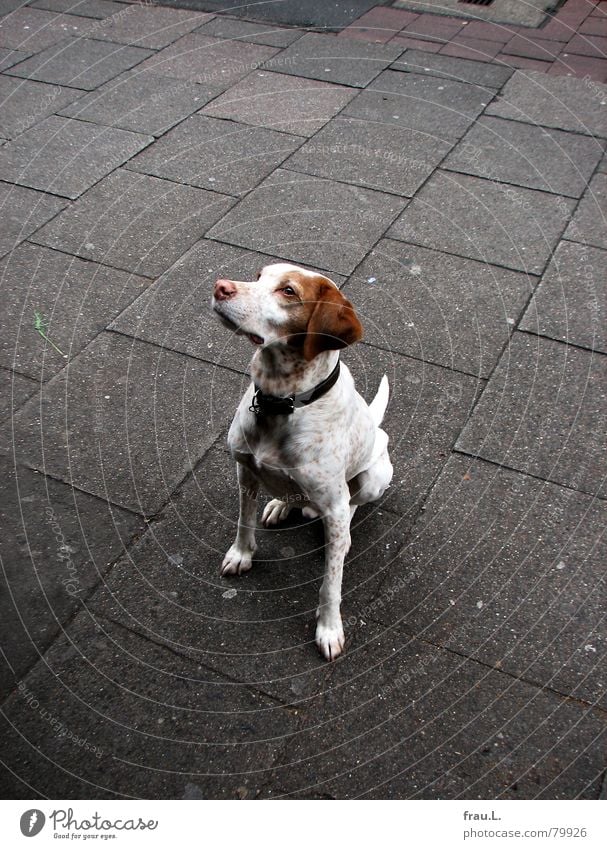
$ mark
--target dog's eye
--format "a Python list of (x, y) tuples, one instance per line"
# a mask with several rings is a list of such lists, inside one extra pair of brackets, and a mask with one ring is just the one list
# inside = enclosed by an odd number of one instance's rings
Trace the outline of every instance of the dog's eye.
[(256, 275), (256, 280), (259, 280), (261, 276), (262, 272), (260, 271), (258, 271)]
[(286, 287), (282, 287), (279, 291), (288, 296), (292, 296), (296, 295), (296, 293), (294, 289), (290, 286), (284, 286)]

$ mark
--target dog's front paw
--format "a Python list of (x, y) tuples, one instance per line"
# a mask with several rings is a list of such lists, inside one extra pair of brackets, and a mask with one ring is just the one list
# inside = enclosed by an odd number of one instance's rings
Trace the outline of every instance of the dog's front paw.
[(251, 569), (252, 565), (252, 558), (253, 552), (249, 550), (242, 550), (234, 543), (226, 554), (223, 561), (220, 572), (221, 576), (232, 575), (239, 575)]
[(315, 639), (317, 647), (325, 659), (329, 661), (336, 659), (344, 651), (345, 645), (345, 638), (341, 621), (336, 625), (327, 625), (320, 622), (317, 623)]

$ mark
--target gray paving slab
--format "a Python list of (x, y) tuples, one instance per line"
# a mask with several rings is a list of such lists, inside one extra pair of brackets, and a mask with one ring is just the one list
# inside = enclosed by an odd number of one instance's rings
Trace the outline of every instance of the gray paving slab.
[(13, 138), (44, 118), (56, 112), (79, 97), (83, 93), (73, 88), (65, 87), (0, 75), (0, 98), (2, 102), (2, 111), (0, 115), (0, 135), (8, 139)]
[(559, 245), (539, 285), (519, 326), (524, 330), (602, 352), (607, 354), (607, 280), (604, 273), (607, 263), (607, 253), (599, 249), (563, 240)]
[(57, 43), (9, 69), (8, 73), (15, 76), (87, 90), (92, 90), (136, 65), (151, 55), (151, 51), (135, 46), (121, 46), (91, 38), (72, 38)]
[(388, 70), (382, 73), (367, 90), (359, 94), (344, 110), (343, 115), (362, 119), (375, 125), (379, 138), (385, 125), (393, 124), (427, 134), (434, 139), (453, 141), (461, 137), (485, 107), (491, 95), (478, 87), (417, 74)]
[(277, 53), (277, 49), (261, 45), (229, 41), (206, 36), (197, 32), (186, 35), (148, 59), (142, 67), (164, 76), (182, 79), (203, 84), (216, 95), (222, 93)]
[(348, 282), (345, 291), (363, 317), (366, 341), (385, 349), (410, 355), (422, 360), (484, 377), (490, 375), (537, 282), (525, 274), (389, 239), (379, 242)]
[(302, 138), (264, 128), (254, 127), (204, 115), (193, 115), (130, 161), (128, 167), (136, 171), (231, 195), (238, 196), (252, 189), (285, 160), (302, 142)]
[(112, 16), (94, 27), (94, 37), (117, 43), (131, 44), (156, 49), (165, 47), (209, 20), (212, 16), (183, 9), (170, 9), (160, 6), (148, 6), (133, 4), (124, 9), (121, 14)]
[(403, 55), (390, 67), (396, 70), (404, 71), (433, 76), (464, 83), (468, 83), (491, 89), (500, 89), (512, 75), (513, 70), (498, 65), (485, 62), (463, 59), (437, 54), (431, 54), (421, 50), (407, 49)]
[(61, 215), (56, 218), (32, 237), (35, 242), (141, 275), (155, 277), (163, 273), (229, 209), (234, 201), (222, 195), (125, 170), (119, 169), (100, 182)]
[[(380, 506), (412, 521), (431, 483), (448, 454), (469, 414), (479, 386), (476, 379), (363, 345), (357, 345), (342, 354), (353, 372), (360, 392), (369, 401), (373, 398), (383, 374), (387, 374), (391, 388), (391, 400), (384, 424), (391, 439), (391, 450), (395, 471), (392, 487)], [(253, 279), (255, 272), (274, 259), (227, 246), (203, 240), (115, 320), (111, 327), (122, 333), (219, 364), (245, 371), (252, 355), (252, 348), (241, 338), (227, 332), (208, 311), (201, 314), (200, 305), (207, 302), (213, 281), (221, 275), (237, 279)], [(368, 337), (371, 326), (361, 298), (353, 295), (354, 304), (362, 318)]]
[(604, 152), (604, 142), (582, 134), (558, 131), (493, 117), (481, 117), (470, 129), (466, 135), (448, 157), (443, 167), (497, 181), (578, 198), (583, 194), (588, 182)]
[(67, 204), (66, 200), (19, 186), (11, 185), (7, 183), (0, 183), (0, 210), (2, 217), (2, 232), (0, 236), (0, 257), (14, 249), (17, 245), (64, 208)]
[(0, 0), (0, 16), (4, 16), (7, 15), (13, 11), (20, 8), (26, 4), (27, 0)]
[(214, 37), (256, 43), (279, 48), (287, 47), (303, 35), (303, 30), (269, 26), (265, 24), (246, 21), (221, 16), (217, 16), (207, 23), (203, 24), (199, 29), (202, 34)]
[(4, 145), (0, 153), (0, 179), (9, 182), (45, 191), (68, 198), (75, 199), (107, 174), (122, 164), (152, 141), (153, 137), (57, 116), (50, 116), (12, 141)]
[[(390, 510), (408, 524), (414, 521), (433, 482), (446, 460), (473, 408), (474, 402), (484, 383), (475, 378), (363, 344), (344, 350), (343, 358), (354, 375), (358, 391), (369, 402), (373, 399), (383, 375), (387, 375), (390, 387), (390, 399), (383, 425), (390, 438), (389, 449), (394, 472), (390, 487), (378, 505), (372, 505), (368, 509)], [(362, 310), (365, 328), (369, 325)], [(360, 309), (359, 300), (354, 298), (355, 306)], [(389, 563), (383, 574), (390, 571)]]
[(389, 236), (406, 241), (522, 271), (532, 274), (542, 273), (575, 205), (575, 201), (542, 192), (444, 171), (436, 171), (388, 232)]
[[(257, 558), (252, 570), (239, 578), (220, 578), (219, 569), (223, 556), (232, 543), (238, 511), (236, 473), (233, 462), (224, 446), (217, 446), (203, 460), (192, 479), (175, 495), (169, 508), (148, 534), (121, 560), (104, 586), (89, 601), (90, 609), (203, 665), (208, 666), (244, 684), (297, 706), (326, 689), (332, 677), (332, 667), (323, 660), (314, 645), (315, 613), (324, 567), (323, 530), (320, 522), (306, 522), (294, 516), (277, 529), (259, 530)], [(353, 543), (344, 571), (342, 610), (345, 617), (362, 609), (378, 585), (378, 576), (402, 544), (409, 522), (380, 508), (358, 511), (353, 524)]]
[(607, 465), (605, 456), (607, 411), (607, 360), (604, 355), (571, 347), (549, 339), (516, 332), (513, 337), (457, 444), (462, 451), (587, 493), (605, 495), (604, 488)]
[[(224, 11), (233, 16), (296, 26), (341, 30), (377, 4), (374, 0), (350, 0), (346, 3), (337, 2), (329, 3), (324, 0), (310, 0), (304, 4), (299, 0), (286, 0), (280, 3), (250, 3), (237, 6), (230, 0), (205, 0), (204, 5), (210, 11)], [(163, 0), (168, 6), (179, 6), (185, 2), (199, 4), (200, 0)]]
[(599, 247), (607, 248), (607, 174), (598, 173), (591, 180), (570, 224), (564, 234), (567, 239)]
[(195, 83), (162, 77), (155, 74), (133, 70), (124, 73), (76, 101), (72, 106), (57, 110), (62, 115), (137, 132), (159, 136), (207, 103), (212, 95), (205, 87)]
[(360, 185), (409, 197), (413, 196), (450, 149), (450, 143), (411, 129), (392, 125), (384, 125), (379, 133), (376, 125), (359, 119), (336, 117), (287, 160), (284, 167), (306, 173)]
[(405, 202), (394, 196), (280, 169), (274, 173), (235, 206), (209, 233), (212, 238), (285, 258), (293, 262), (313, 265), (344, 274), (350, 273), (402, 209)]
[(606, 502), (481, 461), (455, 455), (446, 465), (416, 526), (412, 540), (400, 554), (393, 573), (403, 577), (399, 587), (394, 576), (381, 587), (386, 605), (377, 608), (377, 617), (388, 626), (400, 622), (408, 633), (573, 698), (604, 706), (607, 702), (607, 683), (604, 672), (607, 638), (604, 610), (607, 600), (604, 582)]
[(15, 449), (17, 457), (31, 466), (117, 504), (147, 515), (156, 513), (184, 477), (226, 427), (241, 393), (242, 378), (223, 369), (219, 379), (213, 367), (191, 358), (113, 333), (102, 333), (73, 362), (46, 386), (39, 399), (27, 403), (15, 418)]
[(6, 447), (9, 443), (10, 421), (14, 412), (30, 397), (39, 389), (39, 383), (32, 379), (5, 368), (0, 368), (0, 422), (7, 424), (1, 435), (2, 441)]
[(120, 2), (112, 2), (112, 0), (36, 0), (27, 5), (32, 8), (41, 9), (97, 19), (103, 19), (113, 15), (125, 12), (125, 5)]
[(402, 53), (402, 47), (391, 45), (380, 45), (358, 40), (343, 38), (317, 33), (308, 33), (280, 53), (279, 62), (269, 64), (272, 69), (283, 73), (361, 88), (369, 84), (373, 79)]
[(529, 123), (603, 137), (607, 137), (607, 111), (601, 107), (607, 96), (607, 86), (593, 82), (591, 86), (576, 78), (564, 76), (550, 76), (540, 72), (517, 70), (506, 85), (500, 97), (487, 108), (488, 113)]
[(302, 798), (311, 793), (339, 799), (488, 799), (555, 799), (596, 798), (598, 783), (588, 781), (599, 774), (603, 760), (601, 750), (605, 736), (604, 718), (590, 709), (471, 661), (393, 629), (377, 636), (372, 631), (358, 653), (356, 667), (349, 679), (334, 678), (332, 689), (306, 706), (303, 728), (289, 742), (273, 771), (272, 796), (287, 794)]
[[(5, 303), (1, 318), (0, 364), (7, 368), (14, 367), (20, 372), (43, 383), (60, 370), (94, 339), (97, 334), (140, 294), (150, 282), (146, 279), (78, 259), (59, 252), (25, 243), (3, 260), (0, 270)], [(43, 317), (43, 331), (59, 350), (59, 352), (36, 331), (36, 313)]]
[(83, 600), (107, 571), (109, 564), (123, 553), (136, 534), (140, 533), (146, 528), (142, 519), (23, 467), (15, 466), (9, 458), (0, 457), (3, 537), (0, 547), (3, 566), (1, 607), (2, 659), (0, 667), (0, 698), (4, 699), (36, 662), (83, 604)]
[[(284, 260), (203, 238), (198, 242), (112, 323), (111, 328), (128, 335), (213, 363), (246, 372), (254, 351), (248, 340), (228, 331), (212, 313), (209, 307), (213, 284), (217, 279), (254, 280), (258, 272), (266, 265)], [(331, 275), (338, 286), (345, 282), (342, 276)]]
[(254, 71), (203, 109), (204, 114), (305, 136), (311, 136), (344, 107), (355, 95), (355, 90), (327, 83), (264, 71)]
[(16, 64), (26, 59), (30, 54), (26, 52), (19, 51), (9, 48), (2, 48), (0, 50), (0, 72), (6, 70)]
[(48, 11), (23, 7), (16, 10), (0, 20), (0, 46), (17, 49), (27, 53), (36, 53), (70, 36), (85, 36), (92, 23), (89, 18), (70, 15), (68, 16)]
[[(278, 752), (298, 726), (298, 717), (277, 703), (118, 626), (83, 612), (74, 620), (67, 634), (56, 641), (45, 658), (49, 668), (39, 663), (5, 704), (1, 733), (4, 761), (15, 775), (35, 790), (67, 798), (107, 799), (142, 798), (157, 799), (254, 798), (269, 775)], [(21, 791), (16, 778), (3, 776), (3, 785), (11, 788), (12, 797)]]

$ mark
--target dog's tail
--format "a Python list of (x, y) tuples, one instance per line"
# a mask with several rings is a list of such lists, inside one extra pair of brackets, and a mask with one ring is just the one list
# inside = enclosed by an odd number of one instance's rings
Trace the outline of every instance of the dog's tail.
[(386, 375), (384, 375), (381, 381), (375, 397), (369, 406), (370, 413), (375, 425), (379, 426), (383, 419), (387, 406), (389, 398), (389, 383)]

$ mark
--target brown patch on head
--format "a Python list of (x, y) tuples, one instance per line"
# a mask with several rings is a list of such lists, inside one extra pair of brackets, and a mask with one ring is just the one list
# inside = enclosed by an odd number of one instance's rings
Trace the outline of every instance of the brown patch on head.
[(303, 356), (308, 362), (323, 351), (340, 349), (362, 339), (363, 329), (352, 305), (331, 281), (321, 275), (310, 276), (295, 272), (288, 276), (297, 285), (302, 301), (294, 322), (293, 331), (297, 334), (299, 343), (303, 345)]

